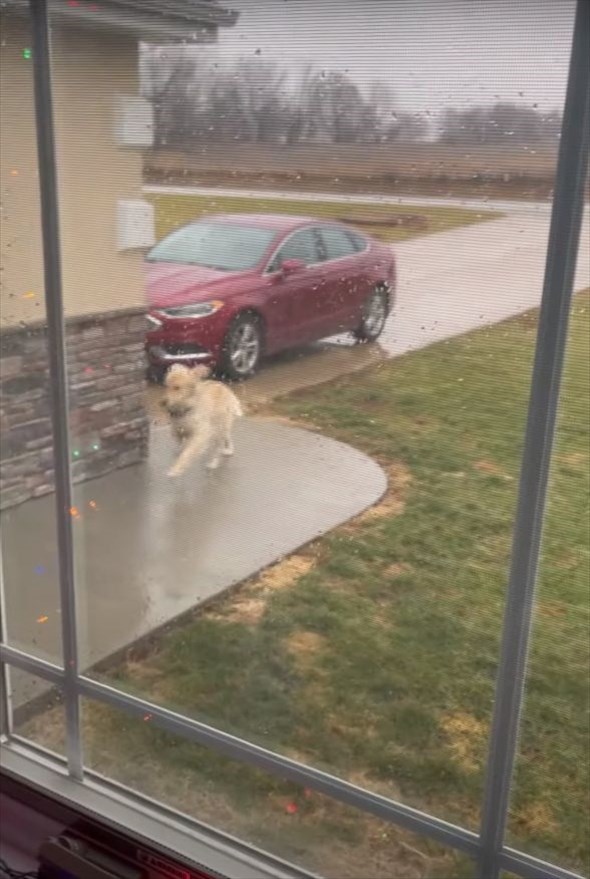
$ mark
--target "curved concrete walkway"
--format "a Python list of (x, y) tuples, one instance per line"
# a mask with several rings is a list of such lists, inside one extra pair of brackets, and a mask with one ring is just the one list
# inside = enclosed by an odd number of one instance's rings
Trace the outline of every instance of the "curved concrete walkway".
[[(380, 467), (364, 454), (348, 446), (314, 433), (276, 422), (244, 418), (236, 430), (236, 455), (212, 474), (197, 463), (182, 481), (170, 480), (165, 474), (175, 450), (167, 428), (153, 428), (148, 462), (75, 486), (77, 516), (73, 521), (78, 566), (78, 606), (81, 668), (95, 664), (206, 600), (236, 584), (374, 504), (386, 490), (388, 480)], [(60, 661), (60, 621), (55, 552), (54, 497), (47, 496), (3, 513), (4, 577), (10, 643), (54, 660)], [(16, 703), (31, 696), (31, 685), (20, 685), (16, 694)]]

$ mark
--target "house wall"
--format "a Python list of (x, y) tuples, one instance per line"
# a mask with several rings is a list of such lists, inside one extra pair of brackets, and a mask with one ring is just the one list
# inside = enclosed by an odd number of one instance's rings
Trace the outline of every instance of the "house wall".
[[(146, 454), (148, 422), (143, 403), (143, 343), (145, 333), (143, 251), (117, 251), (116, 230), (117, 201), (121, 198), (141, 198), (142, 156), (139, 150), (117, 147), (114, 138), (114, 107), (118, 94), (138, 95), (137, 41), (134, 37), (106, 30), (91, 31), (56, 23), (53, 34), (53, 81), (63, 273), (64, 308), (67, 319), (67, 342), (72, 446), (79, 454), (73, 464), (76, 481), (138, 461)], [(2, 221), (0, 256), (0, 483), (3, 508), (53, 490), (52, 446), (49, 419), (49, 389), (33, 97), (33, 63), (23, 57), (23, 49), (32, 46), (26, 17), (5, 11), (2, 17), (2, 48), (0, 54), (0, 158)]]
[(31, 46), (30, 33), (23, 17), (11, 18), (4, 12), (0, 19), (1, 48), (0, 53), (0, 199), (0, 327), (17, 326), (22, 321), (42, 319), (44, 312), (41, 233), (39, 219), (39, 199), (33, 97), (32, 64), (21, 56), (24, 48)]
[[(140, 314), (118, 310), (113, 314), (96, 317), (67, 319), (66, 338), (68, 351), (69, 415), (71, 432), (72, 478), (77, 483), (141, 461), (147, 453), (148, 427), (144, 403), (143, 379), (144, 367), (143, 338), (144, 316)], [(50, 411), (46, 326), (42, 324), (23, 330), (19, 327), (3, 331), (0, 367), (0, 510), (52, 492), (55, 486)]]
[[(142, 155), (140, 150), (118, 147), (114, 140), (114, 106), (118, 94), (138, 95), (138, 47), (136, 38), (110, 31), (66, 27), (57, 23), (53, 33), (53, 84), (62, 248), (64, 309), (67, 316), (100, 313), (117, 308), (142, 307), (144, 300), (142, 251), (116, 251), (116, 209), (119, 198), (141, 198), (142, 174)], [(44, 314), (37, 161), (33, 103), (33, 62), (22, 58), (22, 49), (31, 45), (30, 31), (25, 17), (4, 13), (2, 23), (2, 50), (0, 54), (0, 179), (2, 194), (2, 236), (1, 257), (2, 277), (0, 326), (16, 325), (21, 321), (39, 320)]]

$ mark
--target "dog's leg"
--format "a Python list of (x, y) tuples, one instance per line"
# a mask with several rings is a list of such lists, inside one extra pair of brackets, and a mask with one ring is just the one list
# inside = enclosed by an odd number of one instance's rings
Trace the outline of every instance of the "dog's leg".
[(209, 441), (209, 436), (208, 432), (202, 430), (197, 435), (186, 442), (173, 466), (170, 468), (167, 475), (171, 477), (175, 477), (180, 475), (184, 472), (194, 459), (200, 455), (205, 449)]
[(211, 457), (207, 465), (207, 469), (214, 470), (218, 468), (220, 461), (220, 455), (224, 454), (225, 432), (221, 436), (217, 436), (211, 450)]
[(224, 434), (223, 443), (222, 454), (225, 456), (232, 456), (234, 453), (234, 448), (232, 438), (232, 426), (231, 421), (227, 426)]
[(220, 459), (219, 454), (217, 449), (214, 455), (209, 461), (206, 466), (208, 470), (214, 470), (219, 467)]

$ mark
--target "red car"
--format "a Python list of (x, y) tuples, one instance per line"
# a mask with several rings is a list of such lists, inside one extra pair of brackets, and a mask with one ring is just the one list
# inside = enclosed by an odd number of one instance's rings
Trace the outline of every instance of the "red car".
[(150, 329), (145, 340), (151, 378), (160, 379), (169, 365), (180, 362), (192, 365), (205, 362), (230, 379), (242, 379), (253, 373), (263, 355), (350, 330), (359, 340), (372, 341), (380, 335), (393, 304), (395, 285), (395, 261), (390, 247), (336, 222), (277, 215), (237, 214), (206, 217), (178, 228), (153, 247), (147, 256)]

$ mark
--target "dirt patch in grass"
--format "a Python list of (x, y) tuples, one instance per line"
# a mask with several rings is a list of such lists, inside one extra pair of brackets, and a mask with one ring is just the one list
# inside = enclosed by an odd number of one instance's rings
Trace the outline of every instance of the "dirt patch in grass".
[(250, 625), (254, 625), (259, 622), (263, 615), (266, 605), (266, 601), (262, 598), (243, 596), (239, 596), (235, 600), (228, 612), (224, 614), (220, 614), (213, 612), (209, 613), (211, 617), (217, 619), (223, 619), (234, 622), (242, 622)]
[(505, 470), (496, 463), (490, 460), (483, 459), (474, 463), (473, 467), (478, 471), (485, 474), (499, 477), (507, 480), (511, 480), (514, 478), (506, 473)]
[(588, 460), (588, 452), (575, 452), (568, 454), (559, 456), (559, 462), (564, 464), (568, 466), (578, 467), (585, 464)]
[(454, 713), (442, 717), (441, 726), (448, 739), (449, 747), (456, 762), (467, 772), (475, 772), (479, 769), (482, 750), (488, 731), (487, 725), (478, 720), (472, 715), (465, 713)]
[(313, 558), (305, 555), (292, 555), (264, 571), (259, 578), (258, 583), (263, 592), (267, 593), (288, 588), (301, 577), (308, 573), (314, 567), (315, 561)]
[(220, 605), (216, 605), (207, 611), (207, 616), (211, 619), (245, 623), (251, 625), (257, 624), (263, 616), (267, 603), (272, 595), (278, 591), (288, 589), (303, 576), (312, 570), (316, 562), (312, 556), (308, 555), (295, 554), (266, 569), (230, 596)]
[(412, 477), (409, 468), (399, 460), (385, 465), (385, 469), (388, 479), (388, 488), (379, 502), (366, 510), (344, 527), (348, 529), (354, 529), (356, 525), (375, 521), (381, 519), (400, 515), (403, 511)]
[(550, 808), (547, 803), (543, 803), (535, 802), (519, 810), (514, 820), (525, 832), (536, 836), (548, 833), (554, 833), (557, 829), (557, 824)]
[(411, 567), (407, 564), (399, 562), (395, 562), (384, 569), (384, 575), (390, 578), (397, 578), (403, 574), (412, 571)]
[(565, 605), (561, 602), (553, 601), (554, 602), (546, 601), (546, 602), (537, 602), (537, 612), (546, 617), (562, 617), (566, 615), (567, 609)]
[(298, 662), (304, 664), (309, 661), (309, 657), (313, 657), (322, 649), (325, 639), (319, 634), (314, 632), (298, 630), (291, 633), (286, 642), (287, 648), (290, 653), (295, 656)]

